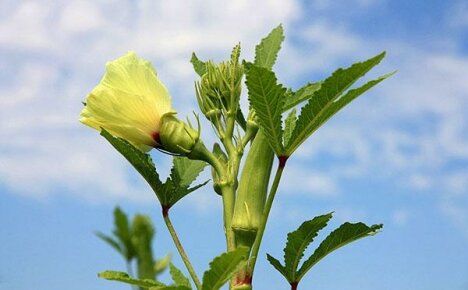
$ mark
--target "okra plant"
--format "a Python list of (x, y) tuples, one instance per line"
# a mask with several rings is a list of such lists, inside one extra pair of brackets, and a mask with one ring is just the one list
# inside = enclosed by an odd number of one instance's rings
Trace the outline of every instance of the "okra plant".
[(126, 213), (117, 206), (114, 210), (114, 228), (111, 236), (105, 234), (101, 232), (96, 232), (97, 237), (104, 241), (121, 255), (124, 259), (126, 263), (128, 273), (133, 275), (133, 263), (135, 264), (137, 277), (143, 279), (147, 278), (156, 280), (158, 275), (162, 273), (170, 264), (172, 255), (168, 254), (161, 259), (155, 259), (153, 253), (152, 244), (155, 233), (155, 229), (149, 216), (140, 214), (136, 214), (130, 222)]
[[(335, 71), (323, 81), (311, 82), (296, 91), (278, 82), (273, 68), (284, 38), (283, 29), (281, 25), (271, 31), (256, 47), (254, 61), (241, 60), (241, 46), (236, 44), (228, 60), (220, 63), (200, 60), (194, 53), (190, 61), (199, 77), (195, 84), (195, 95), (201, 112), (209, 122), (219, 141), (208, 147), (202, 140), (199, 117), (195, 114), (196, 126), (180, 119), (172, 106), (169, 92), (159, 79), (151, 63), (131, 52), (107, 64), (103, 78), (87, 97), (81, 115), (80, 122), (100, 131), (102, 136), (129, 161), (150, 186), (159, 201), (164, 221), (191, 279), (186, 278), (181, 270), (172, 265), (170, 271), (173, 282), (166, 284), (150, 279), (139, 279), (122, 272), (108, 271), (98, 274), (103, 278), (127, 283), (148, 289), (209, 290), (219, 289), (229, 281), (229, 289), (252, 289), (258, 255), (272, 206), (286, 165), (295, 151), (319, 128), (330, 118), (353, 100), (391, 75), (387, 74), (356, 87), (351, 87), (385, 57), (384, 52), (369, 59)], [(209, 182), (193, 185), (198, 176), (207, 166), (211, 168), (213, 188), (222, 201), (226, 252), (213, 259), (200, 280), (182, 245), (170, 217), (171, 208), (181, 199)], [(301, 264), (306, 249), (333, 216), (331, 212), (306, 221), (294, 231), (288, 234), (284, 254), (284, 263), (268, 254), (267, 259), (287, 280), (293, 289), (297, 289), (299, 282), (312, 267), (331, 252), (353, 241), (375, 234), (383, 227), (379, 224), (370, 226), (360, 223), (345, 223), (330, 233), (307, 259)], [(173, 156), (173, 166), (168, 179), (162, 181), (148, 152), (153, 149)], [(246, 86), (249, 103), (248, 112), (239, 105), (244, 82)]]

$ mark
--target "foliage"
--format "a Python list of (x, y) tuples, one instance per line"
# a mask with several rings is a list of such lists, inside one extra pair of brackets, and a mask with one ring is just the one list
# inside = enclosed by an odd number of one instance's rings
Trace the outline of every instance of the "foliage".
[(299, 264), (304, 255), (304, 252), (317, 235), (319, 231), (325, 227), (333, 215), (329, 213), (305, 222), (294, 231), (288, 234), (287, 241), (284, 251), (284, 266), (279, 262), (280, 261), (267, 253), (267, 258), (271, 265), (276, 269), (287, 279), (289, 283), (295, 287), (309, 270), (317, 263), (326, 256), (336, 250), (352, 242), (365, 237), (375, 235), (382, 228), (381, 224), (369, 226), (362, 223), (345, 223), (328, 235), (315, 251), (302, 265), (298, 270)]
[(137, 276), (141, 279), (154, 279), (167, 268), (170, 262), (171, 258), (169, 254), (160, 260), (155, 259), (153, 254), (152, 245), (155, 233), (155, 230), (150, 218), (144, 215), (136, 214), (130, 223), (127, 214), (118, 207), (114, 208), (114, 224), (113, 237), (97, 231), (96, 235), (108, 244), (124, 257), (128, 267), (131, 269), (131, 263), (135, 260), (137, 268)]
[[(241, 50), (240, 44), (235, 45), (228, 59), (219, 63), (211, 60), (200, 60), (194, 52), (190, 60), (199, 79), (195, 83), (195, 93), (198, 105), (219, 139), (209, 151), (202, 141), (200, 123), (196, 131), (189, 121), (187, 126), (172, 110), (160, 118), (160, 124), (147, 124), (147, 115), (132, 112), (130, 121), (112, 111), (113, 120), (124, 120), (133, 127), (119, 135), (111, 133), (123, 130), (117, 123), (108, 128), (105, 118), (108, 111), (99, 109), (99, 99), (91, 97), (95, 102), (93, 109), (84, 108), (89, 120), (100, 120), (102, 136), (138, 171), (154, 192), (161, 205), (164, 221), (193, 283), (197, 290), (218, 290), (230, 279), (229, 288), (237, 290), (252, 289), (252, 280), (263, 235), (287, 160), (302, 144), (331, 118), (354, 100), (394, 73), (389, 73), (366, 82), (361, 79), (385, 58), (385, 52), (345, 68), (339, 68), (324, 80), (313, 80), (294, 90), (281, 82), (273, 69), (285, 38), (283, 28), (280, 24), (255, 46), (255, 57), (253, 61), (240, 60)], [(207, 165), (210, 166), (214, 189), (222, 201), (224, 230), (226, 238), (226, 252), (213, 259), (200, 281), (170, 219), (169, 209), (190, 193), (205, 185), (208, 181), (192, 185)], [(127, 262), (138, 259), (138, 280), (125, 273), (108, 271), (101, 273), (100, 277), (154, 290), (159, 289), (192, 290), (192, 284), (186, 276), (166, 258), (155, 265), (151, 248), (151, 241), (154, 236), (154, 228), (145, 216), (136, 216), (131, 224), (127, 216), (119, 209), (115, 209), (115, 229), (112, 236), (96, 233), (99, 237), (122, 255)], [(345, 223), (329, 234), (309, 257), (301, 264), (308, 247), (333, 216), (331, 212), (305, 222), (288, 235), (284, 251), (284, 263), (268, 254), (266, 259), (288, 280), (293, 290), (309, 270), (330, 253), (356, 240), (375, 234), (382, 228), (381, 224), (369, 226), (362, 223)], [(106, 100), (107, 110), (118, 108), (128, 109), (124, 104), (131, 104), (134, 97), (139, 107), (160, 105), (156, 102), (161, 96), (151, 96), (152, 89), (146, 80), (132, 75), (133, 87), (146, 96), (126, 95), (125, 101), (104, 91), (98, 96)], [(160, 177), (150, 155), (144, 152), (150, 146), (173, 156), (172, 170), (164, 183)], [(140, 60), (129, 65), (121, 63), (121, 72), (145, 71), (153, 79), (156, 75), (148, 61)], [(168, 265), (173, 283), (168, 285), (153, 280), (156, 274)], [(249, 106), (247, 115), (241, 111), (243, 81), (247, 90)], [(275, 154), (279, 160), (274, 179), (270, 182)], [(114, 79), (111, 73), (108, 78), (117, 84), (126, 80)], [(131, 136), (133, 141), (122, 139), (117, 136)], [(144, 146), (137, 146), (140, 139), (144, 141)]]

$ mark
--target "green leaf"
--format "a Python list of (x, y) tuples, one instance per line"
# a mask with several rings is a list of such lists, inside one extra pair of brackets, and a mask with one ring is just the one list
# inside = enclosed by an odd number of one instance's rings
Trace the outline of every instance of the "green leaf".
[(130, 277), (127, 273), (123, 272), (113, 271), (105, 271), (98, 274), (98, 277), (101, 278), (108, 280), (117, 281), (145, 288), (156, 287), (162, 287), (166, 286), (164, 284), (151, 279), (137, 279)]
[[(175, 204), (181, 199), (190, 193), (202, 187), (207, 184), (209, 180), (195, 186), (190, 187), (191, 183), (196, 179), (199, 174), (204, 168), (207, 164), (201, 161), (191, 160), (184, 157), (174, 157), (173, 167), (171, 170), (171, 175), (162, 186), (161, 195), (165, 202), (164, 201), (163, 205), (171, 207)], [(180, 160), (185, 159), (187, 160)]]
[(221, 288), (236, 272), (245, 262), (247, 258), (249, 250), (247, 247), (240, 247), (232, 251), (224, 253), (217, 257), (213, 259), (210, 263), (210, 268), (204, 273), (203, 278), (203, 283), (202, 290), (217, 290)]
[(149, 290), (190, 290), (192, 289), (185, 286), (175, 286), (171, 285), (169, 286), (164, 286), (154, 287), (150, 287)]
[[(323, 82), (321, 86), (313, 95), (308, 102), (302, 109), (291, 138), (291, 141), (286, 150), (286, 155), (290, 155), (317, 129), (329, 118), (343, 107), (350, 102), (349, 97), (347, 97), (341, 102), (339, 98), (344, 92), (360, 78), (381, 61), (385, 55), (384, 52), (364, 62), (356, 63), (346, 69), (338, 69), (328, 78)], [(371, 85), (355, 90), (352, 94), (353, 99), (357, 97), (371, 87), (382, 80), (382, 77), (377, 80), (373, 81)]]
[(119, 239), (122, 246), (123, 253), (127, 260), (128, 261), (132, 260), (135, 257), (136, 253), (131, 240), (132, 232), (127, 215), (118, 206), (114, 210), (114, 224), (115, 228), (113, 234)]
[(352, 242), (357, 240), (369, 236), (374, 235), (384, 226), (381, 224), (373, 225), (370, 227), (362, 223), (345, 223), (330, 234), (320, 245), (315, 251), (310, 258), (305, 261), (297, 273), (296, 277), (296, 281), (299, 281), (305, 274), (309, 270), (317, 263), (326, 256), (332, 252)]
[(236, 121), (239, 125), (245, 132), (247, 124), (247, 123), (244, 115), (240, 107), (239, 105), (239, 107), (236, 114)]
[(318, 216), (310, 220), (305, 222), (296, 230), (288, 234), (286, 246), (284, 249), (284, 253), (285, 265), (284, 267), (287, 274), (287, 278), (289, 282), (294, 282), (296, 273), (299, 263), (303, 256), (305, 251), (309, 245), (317, 235), (320, 230), (324, 228), (332, 217), (332, 213)]
[(189, 289), (191, 289), (191, 285), (189, 279), (175, 266), (174, 266), (171, 262), (169, 266), (170, 268), (170, 274), (176, 286), (184, 286), (188, 288)]
[(141, 151), (132, 145), (124, 139), (114, 137), (103, 128), (100, 134), (109, 141), (113, 147), (123, 155), (142, 176), (148, 183), (157, 195), (161, 186), (161, 182), (151, 157), (147, 154)]
[(272, 256), (268, 254), (267, 255), (267, 259), (273, 267), (279, 271), (286, 279), (288, 279), (288, 275), (285, 268), (281, 263), (281, 262)]
[(265, 68), (271, 70), (275, 62), (282, 43), (284, 39), (283, 27), (280, 25), (275, 28), (264, 38), (261, 41), (256, 47), (255, 52), (255, 58), (254, 65)]
[(121, 248), (120, 244), (115, 240), (111, 237), (106, 235), (105, 234), (100, 232), (96, 232), (95, 235), (108, 244), (118, 252), (124, 256), (126, 259), (125, 253)]
[(147, 278), (153, 279), (155, 277), (154, 266), (154, 261), (152, 247), (152, 241), (154, 237), (155, 230), (150, 218), (150, 217), (140, 214), (136, 214), (133, 219), (132, 226), (133, 235), (131, 240), (136, 253), (137, 263), (137, 268), (138, 278), (142, 279)]
[(296, 108), (292, 109), (285, 120), (285, 127), (283, 136), (285, 147), (289, 143), (292, 133), (296, 125), (297, 118), (296, 115)]
[(295, 92), (291, 92), (290, 94), (286, 94), (285, 102), (283, 106), (283, 112), (284, 112), (309, 99), (313, 96), (316, 91), (320, 89), (322, 82), (317, 82), (313, 83), (309, 83), (304, 86)]
[(203, 161), (195, 160), (188, 159), (187, 157), (173, 157), (173, 168), (171, 173), (171, 177), (173, 181), (181, 187), (186, 187), (190, 186), (193, 181), (194, 181), (207, 165), (207, 163)]
[(333, 102), (329, 107), (317, 120), (317, 128), (323, 124), (335, 114), (348, 104), (371, 88), (387, 78), (396, 72), (392, 72), (382, 76), (374, 80), (370, 81), (358, 88), (349, 90), (344, 96), (342, 96)]
[(162, 259), (156, 260), (155, 264), (154, 265), (154, 271), (156, 275), (160, 274), (161, 273), (168, 267), (172, 259), (172, 255), (169, 253), (170, 254), (166, 254)]
[(192, 53), (191, 62), (195, 71), (200, 77), (204, 75), (206, 72), (206, 63), (198, 59), (198, 58), (194, 52)]
[(246, 75), (246, 84), (248, 88), (249, 100), (257, 115), (260, 125), (264, 132), (272, 148), (279, 157), (283, 152), (281, 118), (282, 110), (284, 102), (284, 95), (287, 90), (277, 83), (277, 80), (273, 72), (267, 69), (253, 65), (249, 65)]

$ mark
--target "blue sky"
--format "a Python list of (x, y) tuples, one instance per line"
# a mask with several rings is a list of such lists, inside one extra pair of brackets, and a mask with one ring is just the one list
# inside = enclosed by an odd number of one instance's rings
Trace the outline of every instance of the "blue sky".
[[(277, 24), (284, 23), (286, 40), (275, 69), (281, 82), (295, 88), (308, 81), (321, 80), (339, 66), (346, 66), (386, 50), (388, 56), (369, 78), (397, 69), (398, 73), (356, 101), (319, 130), (288, 164), (263, 245), (263, 251), (281, 257), (286, 234), (306, 219), (334, 210), (335, 218), (329, 230), (346, 220), (385, 224), (384, 231), (378, 235), (348, 246), (324, 260), (304, 280), (301, 289), (468, 290), (468, 77), (468, 4), (462, 0), (440, 1), (338, 0), (280, 1), (123, 1), (118, 4), (110, 1), (5, 1), (0, 6), (0, 289), (16, 290), (35, 289), (129, 289), (123, 285), (99, 280), (95, 273), (107, 269), (125, 269), (120, 257), (93, 235), (94, 230), (110, 231), (112, 208), (118, 204), (126, 211), (151, 214), (158, 230), (154, 252), (161, 257), (167, 252), (176, 253), (160, 218), (158, 205), (149, 188), (96, 132), (77, 123), (81, 102), (101, 77), (105, 63), (132, 50), (152, 61), (164, 83), (168, 86), (179, 114), (184, 117), (196, 108), (193, 87), (195, 75), (188, 61), (193, 50), (202, 58), (220, 60), (228, 56), (233, 45), (241, 40), (244, 58), (252, 60), (254, 44)], [(220, 199), (207, 188), (184, 199), (174, 211), (174, 223), (200, 275), (206, 269), (209, 260), (223, 250)], [(287, 289), (287, 283), (262, 259), (257, 274), (256, 289)], [(167, 170), (170, 158), (152, 153), (161, 172)], [(210, 145), (214, 137), (204, 130), (204, 141)]]

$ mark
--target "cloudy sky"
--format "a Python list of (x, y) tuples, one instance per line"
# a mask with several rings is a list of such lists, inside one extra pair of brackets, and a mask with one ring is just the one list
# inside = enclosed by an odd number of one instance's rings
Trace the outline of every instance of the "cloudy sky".
[[(468, 4), (463, 1), (344, 0), (172, 1), (17, 1), (1, 0), (0, 8), (0, 289), (24, 290), (29, 289), (129, 289), (125, 286), (95, 278), (97, 272), (107, 269), (124, 270), (124, 265), (117, 255), (93, 235), (94, 230), (110, 231), (112, 208), (117, 204), (131, 213), (142, 212), (153, 216), (157, 229), (155, 251), (158, 256), (175, 251), (159, 216), (158, 205), (149, 188), (95, 131), (86, 128), (78, 122), (81, 102), (102, 76), (106, 62), (133, 50), (152, 62), (173, 96), (174, 105), (183, 117), (197, 109), (192, 85), (196, 77), (189, 62), (191, 52), (195, 50), (202, 59), (222, 60), (228, 56), (233, 45), (241, 41), (243, 59), (252, 59), (255, 43), (281, 22), (286, 30), (286, 40), (275, 68), (280, 82), (296, 89), (306, 82), (323, 79), (339, 66), (346, 66), (387, 50), (387, 59), (369, 75), (374, 77), (396, 69), (398, 73), (356, 101), (319, 130), (290, 161), (274, 208), (263, 251), (280, 257), (286, 234), (304, 220), (334, 210), (334, 227), (346, 220), (385, 224), (383, 232), (339, 251), (323, 261), (303, 280), (302, 289), (468, 290), (468, 52)], [(200, 275), (206, 268), (209, 260), (223, 250), (220, 199), (206, 187), (184, 200), (174, 211), (174, 223)], [(260, 261), (255, 289), (287, 289), (287, 283), (264, 261)], [(171, 160), (157, 152), (152, 155), (162, 172)], [(215, 139), (206, 128), (203, 136), (208, 144)]]

